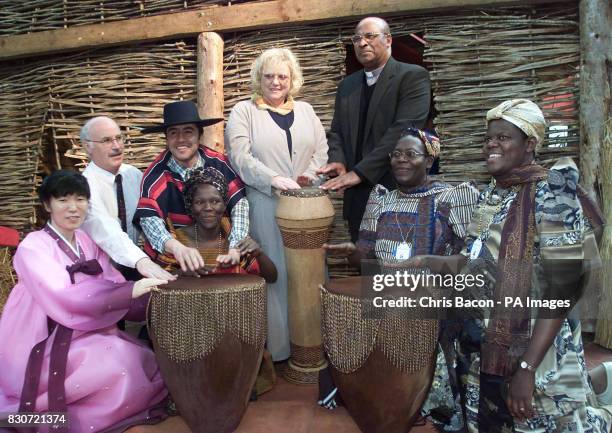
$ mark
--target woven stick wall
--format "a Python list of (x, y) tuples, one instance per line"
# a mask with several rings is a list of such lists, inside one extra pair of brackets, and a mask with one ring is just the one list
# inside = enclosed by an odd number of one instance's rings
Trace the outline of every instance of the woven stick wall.
[(38, 173), (44, 119), (47, 111), (47, 101), (44, 85), (46, 79), (43, 72), (33, 64), (26, 67), (3, 68), (0, 74), (0, 116), (2, 120), (0, 128), (0, 225), (12, 227), (21, 230), (31, 227), (35, 221), (34, 205), (37, 200), (35, 196), (35, 189), (40, 180)]
[(126, 146), (125, 157), (126, 161), (144, 170), (165, 146), (162, 137), (156, 134), (140, 135), (139, 127), (162, 122), (163, 104), (177, 100), (195, 100), (196, 62), (195, 45), (191, 43), (177, 42), (166, 44), (150, 44), (101, 50), (89, 53), (82, 53), (52, 66), (52, 76), (49, 88), (49, 112), (46, 127), (51, 128), (54, 147), (60, 152), (73, 159), (76, 166), (83, 167), (87, 161), (87, 156), (78, 139), (81, 127), (87, 119), (99, 115), (105, 115), (114, 119), (129, 137)]
[[(549, 122), (548, 139), (538, 159), (547, 165), (561, 156), (577, 157), (579, 141), (578, 103), (579, 89), (578, 73), (580, 56), (577, 8), (573, 4), (560, 7), (542, 8), (535, 10), (513, 9), (476, 13), (460, 16), (449, 16), (428, 20), (425, 38), (432, 46), (425, 51), (424, 60), (429, 63), (435, 104), (438, 114), (434, 122), (442, 138), (443, 150), (440, 168), (444, 178), (451, 181), (463, 180), (468, 177), (484, 181), (487, 177), (481, 155), (486, 111), (504, 100), (514, 98), (528, 98), (539, 104)], [(555, 138), (550, 137), (555, 133), (563, 136)], [(550, 127), (561, 129), (554, 132)]]
[(224, 5), (240, 3), (244, 3), (250, 0), (142, 0), (128, 1), (106, 0), (36, 0), (20, 1), (2, 0), (0, 11), (0, 35), (20, 34), (39, 31), (70, 27), (88, 24), (95, 24), (176, 11), (182, 11), (197, 8), (206, 5)]
[(165, 145), (160, 137), (155, 135), (140, 135), (137, 127), (160, 122), (163, 104), (178, 99), (195, 99), (195, 43), (176, 42), (168, 44), (157, 43), (77, 53), (69, 56), (32, 61), (20, 61), (3, 64), (0, 70), (0, 115), (3, 120), (0, 129), (0, 192), (2, 199), (0, 210), (0, 225), (6, 225), (21, 231), (30, 231), (36, 221), (37, 200), (35, 190), (40, 181), (40, 175), (57, 168), (83, 166), (87, 158), (78, 140), (80, 128), (87, 119), (96, 115), (112, 116), (123, 128), (129, 137), (126, 147), (126, 161), (144, 169)]

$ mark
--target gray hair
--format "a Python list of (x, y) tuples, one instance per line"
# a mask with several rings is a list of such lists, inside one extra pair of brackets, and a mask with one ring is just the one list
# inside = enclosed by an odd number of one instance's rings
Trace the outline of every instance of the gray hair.
[(380, 31), (385, 34), (391, 34), (390, 28), (388, 23), (383, 19), (379, 17), (371, 16), (369, 17), (364, 18), (357, 24), (356, 28), (360, 26), (364, 21), (369, 20), (371, 20), (376, 22), (378, 26)]
[(106, 116), (96, 116), (86, 121), (82, 127), (80, 131), (80, 140), (84, 145), (85, 150), (89, 153), (93, 146), (93, 142), (91, 142), (90, 131), (91, 127), (95, 124), (101, 120), (106, 119), (116, 124), (113, 119)]

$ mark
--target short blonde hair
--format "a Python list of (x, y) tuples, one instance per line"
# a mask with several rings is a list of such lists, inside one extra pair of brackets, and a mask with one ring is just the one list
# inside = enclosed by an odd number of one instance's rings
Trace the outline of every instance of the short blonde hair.
[(272, 48), (266, 50), (259, 55), (252, 65), (250, 74), (251, 78), (251, 90), (257, 95), (261, 96), (261, 85), (262, 73), (265, 66), (272, 64), (287, 64), (290, 71), (291, 79), (289, 91), (289, 95), (293, 96), (297, 95), (303, 84), (303, 75), (298, 60), (291, 50), (284, 48)]

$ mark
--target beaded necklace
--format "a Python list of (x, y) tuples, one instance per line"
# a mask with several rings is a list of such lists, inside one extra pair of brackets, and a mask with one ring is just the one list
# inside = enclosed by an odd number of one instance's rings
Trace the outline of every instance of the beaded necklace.
[(481, 210), (479, 217), (477, 232), (477, 236), (470, 249), (470, 259), (474, 260), (479, 257), (483, 244), (489, 238), (490, 227), (495, 217), (504, 207), (509, 196), (518, 192), (520, 185), (516, 185), (505, 191), (503, 195), (493, 194), (496, 188), (495, 180), (493, 179), (490, 185), (489, 190), (484, 200), (485, 203), (490, 206), (494, 206), (492, 210), (491, 215), (485, 225), (484, 216), (485, 212)]
[[(197, 225), (198, 227), (197, 221), (194, 225), (194, 235), (195, 239), (196, 249), (200, 250), (199, 245), (198, 238), (198, 234)], [(218, 245), (218, 255), (222, 255), (222, 232), (220, 228), (219, 230)]]

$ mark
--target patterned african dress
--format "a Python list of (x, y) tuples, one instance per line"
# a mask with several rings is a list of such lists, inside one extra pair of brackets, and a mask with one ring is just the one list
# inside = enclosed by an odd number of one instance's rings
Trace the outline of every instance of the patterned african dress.
[[(463, 183), (454, 187), (440, 182), (431, 182), (426, 186), (406, 194), (398, 190), (390, 191), (378, 184), (371, 193), (360, 228), (359, 240), (357, 245), (364, 259), (375, 259), (379, 262), (393, 263), (405, 260), (396, 257), (401, 245), (409, 245), (411, 256), (422, 255), (453, 255), (461, 251), (467, 227), (478, 196), (478, 190), (470, 183)], [(434, 379), (427, 399), (422, 409), (422, 414), (430, 417), (431, 421), (442, 431), (463, 431), (463, 421), (459, 395), (458, 383), (455, 379), (454, 370), (455, 359), (451, 326), (446, 326), (443, 320)]]
[[(514, 419), (508, 410), (501, 392), (504, 382), (504, 377), (486, 373), (482, 367), (483, 355), (489, 355), (480, 349), (486, 341), (485, 333), (491, 322), (491, 310), (482, 309), (475, 319), (466, 320), (462, 330), (458, 370), (465, 387), (465, 417), (469, 432), (495, 432), (566, 433), (572, 432), (593, 433), (610, 432), (612, 424), (612, 407), (596, 407), (596, 400), (589, 382), (579, 320), (566, 318), (535, 373), (535, 389), (533, 403), (537, 416), (524, 422)], [(544, 264), (551, 253), (565, 261), (562, 266), (571, 266), (573, 259), (584, 260), (593, 259), (597, 252), (590, 219), (578, 196), (578, 170), (570, 159), (564, 157), (550, 170), (548, 177), (535, 183), (535, 232), (533, 236), (533, 261), (531, 280), (528, 296), (532, 299), (544, 299), (543, 293), (549, 288), (555, 289), (551, 283), (553, 276)], [(462, 273), (478, 273), (485, 276), (485, 286), (475, 295), (482, 299), (496, 299), (495, 278), (503, 232), (512, 203), (517, 199), (517, 187), (502, 188), (493, 181), (481, 194), (468, 229), (465, 248), (462, 252), (469, 260)], [(535, 313), (527, 321), (533, 330)]]
[[(191, 234), (186, 231), (193, 226), (175, 228), (168, 219), (169, 230), (173, 237), (178, 240), (184, 245), (189, 247), (196, 248), (200, 253), (206, 266), (210, 268), (209, 274), (225, 274), (234, 273), (260, 275), (260, 267), (258, 259), (249, 255), (243, 256), (237, 265), (229, 267), (224, 267), (216, 266), (216, 259), (219, 255), (228, 253), (229, 247), (228, 237), (231, 230), (231, 224), (228, 217), (223, 217), (220, 224), (221, 228), (218, 248), (204, 248), (197, 245)], [(180, 268), (178, 261), (169, 252), (158, 256), (157, 261), (163, 268), (169, 271), (174, 271)]]

